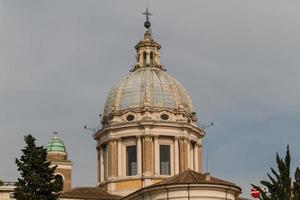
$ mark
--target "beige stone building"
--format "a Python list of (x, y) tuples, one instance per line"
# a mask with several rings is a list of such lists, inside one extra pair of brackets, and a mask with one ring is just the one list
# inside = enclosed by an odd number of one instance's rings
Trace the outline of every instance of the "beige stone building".
[(14, 183), (4, 183), (4, 184), (0, 186), (0, 200), (8, 200), (13, 198), (13, 193), (15, 188)]
[(93, 135), (96, 142), (97, 156), (97, 188), (76, 188), (61, 195), (61, 199), (120, 199), (124, 200), (187, 199), (212, 200), (237, 200), (242, 189), (233, 183), (216, 178), (202, 172), (202, 142), (205, 132), (197, 126), (197, 117), (190, 97), (184, 87), (175, 79), (167, 73), (165, 68), (161, 63), (160, 51), (161, 45), (152, 38), (148, 9), (146, 12), (147, 20), (144, 25), (145, 31), (143, 39), (136, 44), (136, 61), (129, 74), (113, 87), (107, 98), (101, 120), (102, 128)]

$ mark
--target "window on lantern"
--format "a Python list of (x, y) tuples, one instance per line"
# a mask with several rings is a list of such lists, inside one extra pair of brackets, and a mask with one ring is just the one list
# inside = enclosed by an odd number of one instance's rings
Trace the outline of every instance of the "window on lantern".
[(143, 64), (145, 67), (146, 63), (146, 56), (147, 58), (146, 52), (143, 52)]
[(154, 63), (153, 58), (153, 52), (151, 50), (150, 55), (150, 61), (152, 67)]
[(137, 154), (136, 150), (136, 146), (127, 146), (126, 149), (126, 162), (127, 160), (126, 167), (126, 175), (128, 176), (132, 176), (137, 174), (137, 164), (136, 160), (137, 160), (136, 152)]
[(170, 175), (170, 145), (160, 145), (160, 174), (163, 175)]

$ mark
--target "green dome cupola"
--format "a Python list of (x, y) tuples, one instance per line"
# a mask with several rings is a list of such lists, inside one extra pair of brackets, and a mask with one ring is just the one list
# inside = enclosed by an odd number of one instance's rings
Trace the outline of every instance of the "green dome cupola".
[(53, 133), (53, 138), (49, 141), (46, 148), (47, 150), (47, 156), (48, 160), (55, 161), (66, 161), (68, 156), (65, 146), (62, 140), (58, 137), (58, 133), (56, 132)]
[(56, 132), (54, 132), (54, 135), (52, 139), (48, 143), (47, 147), (47, 151), (48, 153), (51, 152), (61, 152), (66, 153), (66, 149), (64, 144), (60, 138), (58, 137), (58, 133)]

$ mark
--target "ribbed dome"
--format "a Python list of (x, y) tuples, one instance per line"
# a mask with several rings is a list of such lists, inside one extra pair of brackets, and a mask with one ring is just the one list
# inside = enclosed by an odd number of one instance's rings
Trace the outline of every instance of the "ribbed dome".
[(150, 108), (165, 108), (179, 110), (191, 113), (193, 112), (193, 107), (191, 99), (186, 91), (182, 85), (175, 79), (169, 75), (161, 69), (148, 67), (149, 68), (141, 68), (136, 70), (132, 72), (111, 90), (106, 102), (103, 115), (107, 116), (114, 111), (122, 111), (128, 109), (141, 108), (147, 106)]
[(52, 139), (48, 143), (47, 147), (47, 151), (48, 153), (53, 152), (59, 152), (66, 153), (66, 149), (64, 144), (61, 139), (60, 140), (56, 132), (54, 132), (54, 135)]
[(135, 110), (135, 112), (144, 111), (145, 109), (155, 111), (155, 110), (168, 109), (177, 113), (179, 112), (184, 114), (189, 117), (194, 115), (191, 99), (184, 88), (179, 82), (169, 75), (166, 72), (160, 62), (160, 50), (161, 46), (151, 37), (151, 32), (147, 29), (142, 40), (138, 42), (135, 47), (136, 51), (136, 57), (137, 61), (133, 68), (127, 77), (126, 77), (112, 89), (108, 97), (104, 108), (103, 117), (105, 119), (113, 113), (119, 113), (128, 109)]

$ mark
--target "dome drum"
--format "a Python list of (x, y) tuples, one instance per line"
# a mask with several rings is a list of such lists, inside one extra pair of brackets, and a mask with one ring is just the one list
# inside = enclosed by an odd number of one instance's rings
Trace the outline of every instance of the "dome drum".
[[(156, 108), (148, 108), (148, 111), (144, 111), (144, 109), (142, 108), (138, 108), (134, 109), (129, 109), (122, 111), (118, 111), (112, 112), (109, 116), (103, 117), (102, 121), (101, 121), (103, 126), (107, 126), (112, 125), (119, 123), (131, 122), (147, 120), (151, 120), (159, 122), (159, 121), (178, 122), (188, 123), (194, 125), (196, 125), (197, 119), (195, 113), (188, 113), (182, 110), (181, 111), (177, 110)], [(162, 117), (162, 115), (167, 116), (167, 119)], [(127, 119), (130, 115), (132, 119)]]

